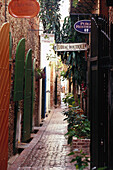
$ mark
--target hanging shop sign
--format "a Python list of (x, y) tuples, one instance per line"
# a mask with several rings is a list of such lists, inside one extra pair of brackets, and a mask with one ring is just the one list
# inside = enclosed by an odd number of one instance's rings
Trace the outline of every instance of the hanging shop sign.
[(40, 39), (41, 43), (54, 43), (55, 39), (54, 34), (42, 34)]
[(67, 43), (65, 44), (55, 44), (54, 46), (54, 50), (57, 51), (84, 51), (88, 49), (88, 45), (85, 43)]
[(82, 33), (87, 34), (91, 32), (91, 21), (89, 20), (79, 20), (81, 21), (77, 21), (74, 25), (74, 29), (78, 32)]
[(35, 0), (11, 0), (11, 1), (8, 6), (8, 8), (10, 15), (11, 15), (16, 18), (32, 18), (36, 16), (39, 12), (40, 8), (39, 3)]

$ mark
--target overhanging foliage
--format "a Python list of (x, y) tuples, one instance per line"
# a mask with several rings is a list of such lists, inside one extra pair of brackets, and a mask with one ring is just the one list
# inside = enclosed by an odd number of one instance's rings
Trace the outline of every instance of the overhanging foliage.
[[(60, 26), (60, 1), (62, 0), (40, 0), (40, 6), (41, 8), (40, 15), (43, 25), (44, 29), (44, 33), (51, 33), (55, 34), (55, 39), (56, 43), (76, 43), (85, 42), (86, 37), (88, 40), (88, 35), (84, 35), (75, 31), (74, 27), (74, 23), (78, 20), (78, 16), (74, 17), (74, 21), (73, 18), (72, 20), (70, 16), (65, 18), (64, 21), (62, 28)], [(77, 81), (78, 84), (81, 84), (82, 81), (85, 81), (86, 74), (85, 76), (86, 69), (85, 52), (78, 52), (72, 51), (74, 52), (59, 52), (59, 55), (61, 55), (62, 59), (63, 62), (69, 66), (65, 75), (67, 79), (68, 78), (73, 77), (73, 82)], [(68, 55), (69, 53), (69, 57)]]
[(58, 36), (60, 32), (60, 12), (59, 14), (60, 8), (60, 4), (59, 4), (61, 0), (40, 0), (40, 9), (41, 9), (39, 14), (43, 24), (44, 32), (45, 33), (53, 33), (55, 34), (57, 39), (58, 39), (57, 35)]

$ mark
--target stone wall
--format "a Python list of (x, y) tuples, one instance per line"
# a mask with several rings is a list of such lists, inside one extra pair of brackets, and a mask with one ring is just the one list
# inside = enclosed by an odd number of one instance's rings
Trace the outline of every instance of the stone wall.
[(88, 13), (98, 14), (99, 12), (98, 5), (99, 7), (99, 0), (91, 1), (93, 0), (86, 0), (88, 1), (84, 0), (81, 0), (83, 1), (79, 0), (77, 5), (76, 6), (75, 8), (73, 5), (74, 0), (71, 0), (71, 5), (70, 12), (71, 14), (76, 13), (81, 13), (90, 14)]
[[(11, 75), (11, 80), (12, 78), (11, 85), (11, 94), (10, 98), (9, 117), (9, 156), (10, 158), (13, 154), (14, 140), (14, 123), (15, 115), (14, 111), (15, 103), (13, 100), (13, 95), (14, 77), (14, 70), (15, 58), (16, 48), (18, 43), (21, 38), (25, 38), (25, 50), (26, 48), (25, 54), (27, 54), (28, 49), (32, 48), (32, 58), (36, 58), (36, 67), (39, 67), (40, 63), (40, 59), (39, 34), (39, 17), (37, 16), (33, 18), (29, 19), (22, 18), (24, 19), (19, 18), (15, 18), (11, 16), (8, 12), (8, 5), (10, 1), (11, 0), (7, 0), (5, 5), (5, 0), (2, 0), (0, 3), (0, 26), (5, 22), (9, 22), (10, 24), (10, 30), (12, 37), (13, 41), (12, 54), (12, 58)], [(36, 94), (35, 103), (36, 111), (34, 114), (38, 114), (38, 108), (39, 98), (37, 93), (39, 93), (39, 87), (37, 83), (36, 88)], [(23, 112), (23, 110), (20, 106), (21, 112)], [(34, 116), (37, 117), (36, 115)], [(22, 100), (21, 102), (23, 102)], [(36, 121), (35, 122), (36, 124)]]

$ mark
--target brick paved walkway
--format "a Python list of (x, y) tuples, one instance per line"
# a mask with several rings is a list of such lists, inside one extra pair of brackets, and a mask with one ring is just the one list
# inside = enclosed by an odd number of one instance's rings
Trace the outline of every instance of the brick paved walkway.
[(70, 152), (70, 148), (67, 144), (67, 141), (64, 136), (64, 133), (65, 135), (67, 129), (67, 125), (65, 121), (63, 121), (64, 117), (62, 113), (61, 114), (62, 109), (58, 108), (54, 110), (53, 110), (51, 114), (49, 116), (45, 121), (43, 125), (38, 132), (35, 137), (31, 142), (29, 145), (29, 147), (24, 150), (16, 160), (8, 169), (9, 170), (73, 170), (76, 168), (70, 163), (70, 159), (72, 159), (68, 156), (66, 155)]

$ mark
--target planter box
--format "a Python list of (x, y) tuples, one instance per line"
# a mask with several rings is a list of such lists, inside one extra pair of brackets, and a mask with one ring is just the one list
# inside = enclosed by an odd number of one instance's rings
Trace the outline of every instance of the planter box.
[(80, 151), (81, 149), (83, 152), (84, 153), (88, 153), (86, 154), (90, 155), (90, 139), (79, 139), (75, 137), (73, 137), (72, 144), (72, 149), (75, 150), (73, 149), (78, 149), (78, 154)]

